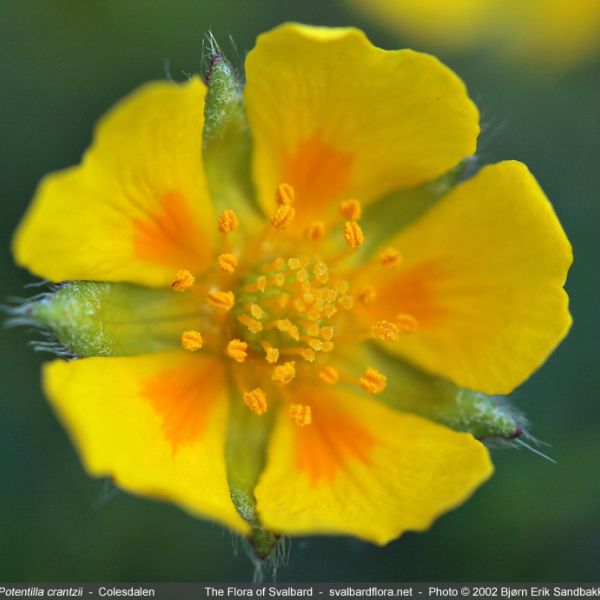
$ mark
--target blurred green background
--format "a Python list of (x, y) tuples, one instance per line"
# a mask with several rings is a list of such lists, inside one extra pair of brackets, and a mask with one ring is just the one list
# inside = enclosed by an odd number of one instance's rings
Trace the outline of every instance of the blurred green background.
[[(527, 163), (551, 198), (576, 252), (568, 283), (575, 323), (570, 335), (544, 367), (512, 396), (533, 422), (533, 434), (552, 445), (544, 450), (557, 460), (555, 465), (526, 451), (494, 450), (497, 473), (467, 504), (440, 519), (427, 534), (409, 534), (383, 549), (345, 538), (314, 537), (292, 541), (288, 565), (279, 570), (278, 580), (382, 581), (455, 580), (599, 581), (600, 575), (600, 384), (599, 352), (600, 166), (600, 61), (592, 58), (567, 72), (546, 73), (475, 50), (461, 56), (439, 55), (464, 78), (483, 115), (481, 156), (484, 163), (511, 157)], [(171, 74), (176, 80), (200, 69), (203, 34), (210, 28), (226, 49), (231, 35), (238, 49), (239, 64), (259, 33), (287, 19), (326, 25), (359, 25), (376, 44), (389, 49), (410, 44), (369, 24), (340, 2), (229, 0), (84, 0), (0, 0), (0, 163), (2, 200), (0, 228), (1, 298), (36, 293), (23, 287), (34, 279), (11, 264), (10, 237), (43, 174), (77, 162), (89, 142), (94, 121), (115, 101), (142, 82)], [(105, 483), (88, 478), (40, 391), (39, 366), (46, 357), (32, 352), (26, 330), (2, 331), (0, 369), (0, 580), (60, 580), (241, 581), (252, 579), (253, 567), (230, 533), (218, 526), (189, 517), (175, 507), (118, 493), (107, 498)]]

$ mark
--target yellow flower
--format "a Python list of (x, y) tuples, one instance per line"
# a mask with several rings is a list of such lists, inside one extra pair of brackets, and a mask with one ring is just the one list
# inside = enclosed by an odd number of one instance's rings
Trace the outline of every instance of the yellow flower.
[(393, 29), (408, 39), (433, 47), (460, 51), (475, 47), (489, 46), (501, 49), (504, 55), (522, 63), (530, 63), (552, 67), (566, 67), (581, 61), (600, 48), (600, 2), (593, 0), (355, 0), (348, 0), (351, 5), (387, 28)]
[(508, 393), (539, 367), (569, 329), (570, 319), (562, 286), (571, 260), (571, 248), (547, 199), (526, 167), (514, 161), (492, 165), (454, 186), (457, 170), (446, 173), (475, 151), (479, 115), (460, 80), (433, 57), (406, 50), (389, 52), (373, 47), (359, 30), (285, 25), (261, 36), (247, 60), (244, 98), (223, 58), (213, 56), (208, 87), (197, 76), (182, 84), (160, 82), (146, 85), (121, 102), (102, 120), (80, 165), (46, 177), (17, 233), (13, 249), (18, 263), (50, 281), (72, 281), (30, 308), (33, 320), (47, 324), (80, 360), (50, 362), (44, 369), (44, 387), (93, 476), (110, 476), (125, 490), (177, 503), (193, 513), (214, 519), (252, 538), (260, 555), (267, 554), (278, 534), (351, 534), (382, 545), (408, 530), (425, 530), (437, 516), (464, 501), (493, 471), (487, 451), (476, 437), (517, 435), (515, 419), (484, 394)]

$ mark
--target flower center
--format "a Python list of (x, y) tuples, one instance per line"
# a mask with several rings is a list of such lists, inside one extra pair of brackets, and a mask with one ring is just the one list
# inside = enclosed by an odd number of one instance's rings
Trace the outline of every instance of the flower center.
[[(227, 358), (232, 376), (238, 387), (248, 408), (258, 415), (266, 413), (269, 394), (279, 394), (297, 378), (318, 385), (353, 384), (370, 394), (378, 394), (385, 389), (386, 376), (369, 366), (362, 375), (340, 373), (335, 365), (335, 346), (374, 338), (386, 341), (397, 341), (400, 335), (417, 327), (409, 315), (398, 315), (395, 321), (377, 321), (364, 331), (359, 330), (351, 311), (355, 303), (372, 304), (377, 296), (377, 290), (371, 285), (352, 291), (348, 280), (333, 273), (329, 266), (338, 266), (363, 244), (364, 234), (358, 222), (362, 212), (359, 201), (349, 200), (341, 203), (339, 212), (343, 221), (328, 225), (327, 230), (339, 225), (341, 242), (345, 241), (346, 250), (331, 254), (332, 244), (322, 247), (326, 231), (324, 223), (316, 220), (304, 230), (304, 242), (286, 233), (295, 220), (294, 189), (282, 183), (276, 190), (277, 206), (264, 230), (246, 247), (233, 243), (240, 221), (233, 210), (225, 210), (217, 219), (224, 252), (217, 257), (216, 265), (219, 275), (205, 288), (206, 320), (201, 331), (192, 330), (183, 332), (181, 342), (183, 349), (194, 352), (204, 348)], [(286, 392), (282, 396), (289, 399), (290, 419), (301, 428), (312, 423), (311, 406), (293, 402), (293, 395)], [(396, 268), (401, 262), (401, 256), (393, 247), (380, 252), (375, 268)], [(178, 271), (172, 286), (175, 291), (183, 293), (195, 285), (195, 279), (187, 270)], [(300, 248), (306, 251), (296, 256), (290, 248)]]
[(264, 354), (268, 362), (274, 363), (281, 357), (297, 357), (309, 362), (314, 362), (319, 353), (327, 353), (333, 350), (336, 318), (339, 310), (350, 310), (355, 300), (348, 294), (349, 286), (347, 280), (331, 279), (327, 265), (323, 261), (306, 256), (285, 258), (280, 257), (272, 261), (264, 262), (248, 273), (239, 289), (234, 315), (237, 323), (236, 330), (253, 351)]

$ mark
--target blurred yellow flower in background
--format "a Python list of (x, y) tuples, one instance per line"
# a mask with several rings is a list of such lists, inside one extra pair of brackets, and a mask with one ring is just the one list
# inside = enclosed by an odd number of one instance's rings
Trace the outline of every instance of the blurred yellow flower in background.
[(110, 477), (125, 490), (170, 501), (250, 537), (260, 557), (268, 555), (280, 534), (350, 534), (383, 545), (408, 530), (424, 530), (442, 513), (463, 502), (493, 471), (482, 438), (519, 436), (519, 421), (487, 394), (507, 394), (539, 367), (567, 332), (571, 323), (563, 285), (571, 260), (571, 248), (549, 203), (527, 167), (513, 160), (489, 166), (466, 179), (464, 159), (475, 153), (479, 114), (459, 78), (435, 58), (408, 50), (388, 52), (375, 48), (359, 30), (285, 25), (261, 36), (246, 60), (246, 84), (243, 92), (228, 62), (215, 52), (205, 82), (196, 76), (184, 83), (158, 82), (145, 85), (114, 107), (100, 123), (81, 164), (45, 178), (13, 244), (16, 261), (41, 277), (66, 284), (26, 306), (30, 319), (48, 327), (77, 360), (49, 362), (44, 371), (45, 389), (92, 475)]
[(432, 50), (468, 51), (488, 46), (520, 63), (550, 67), (563, 68), (577, 63), (596, 53), (600, 47), (600, 3), (596, 0), (348, 0), (352, 6), (384, 27), (397, 32), (409, 41), (424, 44)]

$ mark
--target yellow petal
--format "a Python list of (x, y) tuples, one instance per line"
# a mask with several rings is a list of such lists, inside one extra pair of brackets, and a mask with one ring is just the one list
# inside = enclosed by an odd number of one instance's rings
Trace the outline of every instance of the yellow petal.
[(396, 188), (413, 186), (442, 174), (474, 151), (478, 130), (478, 111), (468, 97), (463, 82), (433, 57), (406, 50), (390, 52), (373, 47), (361, 31), (354, 29), (333, 29), (287, 24), (259, 37), (256, 48), (249, 53), (246, 64), (247, 77), (246, 104), (254, 142), (254, 172), (261, 203), (272, 213), (276, 186), (282, 182), (290, 183), (296, 190), (297, 226), (306, 225), (322, 212), (324, 203), (333, 208), (337, 200), (352, 197), (366, 202)]
[(291, 534), (349, 534), (384, 545), (408, 530), (425, 530), (442, 513), (462, 503), (493, 472), (486, 448), (468, 434), (457, 433), (418, 417), (397, 412), (375, 401), (344, 392), (333, 393), (330, 388), (303, 388), (297, 390), (295, 399), (312, 407), (312, 423), (303, 427), (295, 426), (284, 409), (280, 413), (269, 449), (267, 465), (255, 491), (260, 519), (268, 529)]
[(98, 125), (93, 143), (80, 165), (48, 176), (42, 181), (29, 211), (18, 229), (14, 243), (16, 261), (36, 274), (53, 281), (82, 280), (126, 281), (150, 285), (170, 284), (175, 270), (184, 268), (198, 274), (210, 261), (212, 211), (206, 190), (201, 160), (205, 86), (197, 77), (182, 85), (160, 82), (147, 84), (116, 105)]
[(416, 318), (417, 330), (386, 346), (389, 351), (402, 356), (432, 372), (448, 377), (458, 385), (487, 393), (509, 393), (540, 366), (566, 334), (571, 324), (566, 293), (562, 289), (572, 258), (571, 247), (551, 206), (534, 178), (524, 165), (513, 160), (486, 167), (470, 180), (460, 184), (418, 221), (398, 235), (391, 243), (403, 256), (403, 263), (392, 273), (388, 269), (379, 279), (374, 275), (371, 281), (378, 290), (377, 300), (371, 305), (358, 307), (366, 321), (397, 318), (401, 313)]
[(224, 456), (228, 406), (223, 369), (215, 359), (175, 352), (148, 356), (121, 358), (90, 358), (68, 362), (57, 360), (45, 366), (44, 381), (47, 394), (73, 439), (87, 470), (94, 476), (113, 478), (117, 485), (130, 492), (176, 503), (192, 513), (215, 519), (240, 532), (247, 532), (248, 528), (233, 506), (228, 488)]

